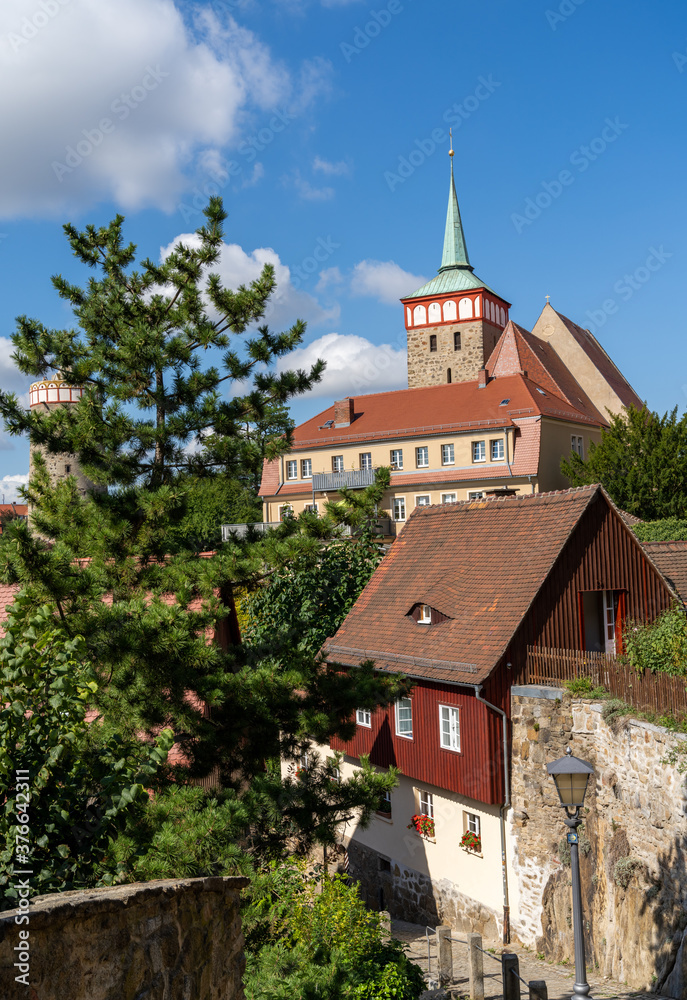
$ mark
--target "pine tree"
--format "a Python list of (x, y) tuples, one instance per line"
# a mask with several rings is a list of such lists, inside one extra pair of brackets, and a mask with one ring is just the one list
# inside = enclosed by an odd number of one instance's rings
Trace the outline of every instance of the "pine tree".
[[(255, 476), (257, 447), (271, 457), (289, 448), (283, 408), (290, 398), (309, 389), (321, 376), (324, 365), (319, 361), (308, 371), (275, 372), (273, 365), (301, 342), (305, 327), (301, 321), (279, 334), (260, 324), (275, 283), (273, 268), (267, 264), (258, 279), (232, 292), (212, 270), (221, 251), (225, 214), (218, 198), (206, 210), (207, 221), (188, 244), (178, 244), (159, 265), (146, 258), (135, 268), (136, 247), (124, 244), (122, 216), (101, 229), (63, 227), (75, 257), (94, 272), (84, 289), (58, 275), (51, 280), (60, 297), (72, 306), (76, 327), (55, 330), (22, 315), (13, 338), (15, 363), (27, 376), (44, 377), (57, 370), (85, 390), (79, 404), (45, 413), (26, 412), (14, 395), (0, 392), (0, 412), (10, 433), (27, 434), (48, 453), (75, 452), (85, 474), (103, 490), (82, 496), (73, 477), (53, 487), (39, 453), (27, 497), (33, 508), (31, 524), (15, 522), (6, 529), (0, 547), (0, 571), (5, 581), (21, 584), (33, 606), (51, 605), (69, 636), (80, 635), (99, 676), (97, 709), (129, 731), (149, 730), (170, 723), (189, 760), (192, 776), (217, 768), (224, 784), (240, 791), (255, 817), (327, 840), (337, 816), (361, 802), (368, 814), (388, 778), (367, 772), (355, 786), (338, 792), (321, 782), (284, 782), (264, 761), (299, 757), (311, 736), (324, 743), (332, 733), (350, 734), (354, 708), (388, 702), (407, 689), (405, 681), (374, 676), (370, 665), (347, 675), (325, 667), (309, 652), (277, 653), (267, 642), (252, 650), (239, 644), (232, 596), (296, 559), (318, 558), (321, 528), (308, 531), (308, 521), (288, 523), (265, 537), (253, 534), (218, 546), (211, 558), (200, 558), (195, 535), (186, 539), (178, 529), (193, 508), (197, 483), (212, 478), (245, 481)], [(198, 711), (199, 701), (211, 707), (209, 716)], [(240, 395), (230, 395), (236, 384), (245, 388)]]

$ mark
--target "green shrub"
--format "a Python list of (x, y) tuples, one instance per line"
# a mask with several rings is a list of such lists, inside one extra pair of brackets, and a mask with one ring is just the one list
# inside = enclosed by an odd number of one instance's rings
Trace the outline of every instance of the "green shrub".
[(564, 686), (575, 696), (580, 697), (586, 697), (599, 700), (608, 696), (608, 693), (603, 686), (594, 686), (590, 677), (579, 677), (564, 682)]
[(673, 676), (687, 676), (687, 617), (682, 609), (676, 607), (664, 612), (653, 622), (649, 623), (628, 621), (625, 633), (625, 638), (628, 659), (635, 670), (641, 673), (645, 670), (663, 673)]
[(687, 520), (675, 517), (671, 517), (659, 520), (642, 522), (633, 526), (632, 530), (641, 542), (683, 540), (687, 540)]

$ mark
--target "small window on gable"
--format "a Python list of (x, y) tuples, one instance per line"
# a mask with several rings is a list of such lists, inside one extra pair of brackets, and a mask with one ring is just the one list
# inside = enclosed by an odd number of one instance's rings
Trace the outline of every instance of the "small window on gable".
[(424, 624), (431, 624), (432, 616), (431, 606), (424, 604), (423, 603), (420, 607), (418, 622)]
[(357, 709), (356, 714), (356, 723), (367, 728), (371, 728), (371, 711), (364, 709)]
[(499, 405), (501, 406), (505, 406), (506, 405), (510, 402), (510, 398), (504, 398), (500, 403)]

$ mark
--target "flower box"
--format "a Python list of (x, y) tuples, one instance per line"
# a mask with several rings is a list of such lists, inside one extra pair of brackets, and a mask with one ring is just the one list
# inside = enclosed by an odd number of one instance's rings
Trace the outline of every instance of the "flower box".
[(481, 837), (469, 830), (463, 834), (460, 844), (463, 848), (471, 852), (480, 854), (482, 850)]
[(413, 828), (421, 835), (430, 838), (435, 837), (435, 826), (433, 818), (425, 814), (416, 814), (412, 816), (410, 825), (408, 823), (408, 830)]

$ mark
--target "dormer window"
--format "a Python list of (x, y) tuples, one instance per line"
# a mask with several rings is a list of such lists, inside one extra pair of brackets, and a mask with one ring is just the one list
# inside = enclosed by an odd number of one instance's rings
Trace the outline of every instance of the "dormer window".
[(420, 605), (420, 611), (418, 621), (418, 623), (423, 624), (431, 624), (432, 616), (431, 606), (424, 604)]

